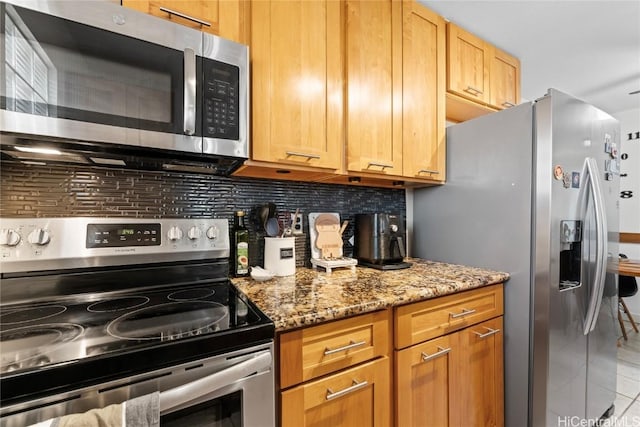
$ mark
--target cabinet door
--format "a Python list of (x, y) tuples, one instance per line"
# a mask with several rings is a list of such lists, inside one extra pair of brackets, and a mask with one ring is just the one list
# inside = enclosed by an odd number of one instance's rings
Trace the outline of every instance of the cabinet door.
[(395, 371), (396, 379), (395, 388), (396, 410), (395, 426), (400, 427), (448, 426), (450, 422), (450, 400), (457, 397), (450, 395), (449, 385), (452, 381), (454, 367), (452, 361), (453, 352), (458, 350), (452, 347), (452, 336), (448, 335), (396, 352)]
[(402, 77), (401, 73), (402, 61), (402, 3), (390, 0), (375, 1), (365, 0), (348, 0), (346, 11), (347, 138), (347, 167), (348, 171), (382, 173), (396, 175), (402, 175)]
[(457, 350), (454, 354), (454, 362), (457, 367), (455, 381), (451, 383), (453, 400), (452, 425), (457, 426), (480, 426), (487, 427), (504, 425), (504, 394), (503, 371), (503, 333), (502, 316), (467, 328), (455, 334), (458, 339)]
[(449, 91), (466, 98), (485, 103), (490, 103), (489, 84), (489, 59), (485, 42), (481, 39), (449, 22), (447, 26), (447, 40), (448, 44), (447, 51), (448, 76), (447, 87)]
[[(245, 0), (225, 0), (221, 1), (215, 0), (122, 0), (122, 5), (199, 30), (218, 35), (242, 43), (247, 43), (246, 36), (246, 13), (249, 3)], [(176, 13), (166, 11), (171, 10)]]
[(340, 32), (341, 13), (340, 2), (334, 1), (313, 0), (309, 1), (258, 1), (252, 3), (251, 12), (252, 102), (252, 160), (339, 169), (342, 159), (342, 64), (340, 42)]
[(511, 107), (518, 104), (520, 100), (520, 64), (518, 59), (496, 48), (491, 48), (491, 63), (490, 70), (491, 82), (490, 86), (491, 90), (491, 104), (497, 108), (502, 109)]
[(388, 426), (390, 422), (390, 374), (389, 359), (385, 357), (330, 376), (301, 385), (281, 393), (281, 427), (300, 427), (304, 426), (325, 427), (379, 427)]
[(407, 177), (421, 177), (441, 181), (445, 179), (445, 78), (446, 73), (445, 44), (445, 23), (443, 18), (412, 0), (404, 0), (403, 5), (403, 66), (403, 175)]

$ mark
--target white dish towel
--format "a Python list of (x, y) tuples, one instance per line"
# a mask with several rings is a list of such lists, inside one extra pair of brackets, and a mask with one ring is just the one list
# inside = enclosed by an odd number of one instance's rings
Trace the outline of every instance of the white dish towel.
[(159, 427), (160, 423), (160, 415), (159, 392), (149, 394), (126, 401), (120, 404), (113, 404), (103, 408), (93, 409), (83, 413), (77, 414), (71, 414), (51, 419), (33, 425), (30, 427)]

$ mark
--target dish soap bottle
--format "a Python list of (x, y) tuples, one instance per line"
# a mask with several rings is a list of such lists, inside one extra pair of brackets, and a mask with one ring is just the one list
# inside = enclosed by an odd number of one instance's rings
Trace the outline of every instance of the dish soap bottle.
[(249, 276), (249, 234), (245, 224), (245, 215), (244, 211), (236, 211), (233, 233), (233, 251), (234, 259), (232, 264), (233, 266), (233, 276), (238, 277)]

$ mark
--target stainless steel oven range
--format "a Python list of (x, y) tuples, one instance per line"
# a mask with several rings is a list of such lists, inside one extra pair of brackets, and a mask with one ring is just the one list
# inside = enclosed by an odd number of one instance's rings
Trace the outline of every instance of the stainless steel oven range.
[(2, 279), (0, 290), (0, 427), (22, 426), (73, 413), (79, 413), (160, 391), (161, 426), (272, 426), (275, 422), (273, 359), (274, 324), (228, 281), (229, 236), (227, 220), (213, 219), (40, 218), (36, 219), (4, 219), (0, 220), (0, 264)]

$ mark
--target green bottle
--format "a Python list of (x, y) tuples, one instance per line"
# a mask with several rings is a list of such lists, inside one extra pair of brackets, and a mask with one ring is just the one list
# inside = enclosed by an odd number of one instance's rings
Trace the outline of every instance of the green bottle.
[(245, 225), (245, 213), (242, 211), (236, 211), (233, 233), (233, 253), (234, 259), (232, 264), (233, 266), (233, 275), (236, 277), (249, 276), (249, 235), (248, 230)]

